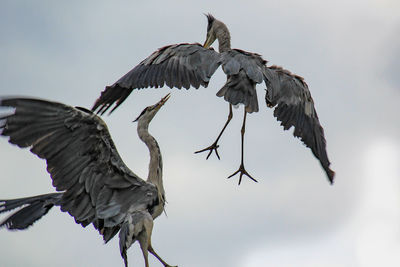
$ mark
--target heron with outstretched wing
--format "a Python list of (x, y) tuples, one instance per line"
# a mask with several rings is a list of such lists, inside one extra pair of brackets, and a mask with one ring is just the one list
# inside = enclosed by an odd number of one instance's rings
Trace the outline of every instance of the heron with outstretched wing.
[(76, 222), (84, 227), (91, 224), (99, 231), (106, 243), (119, 233), (120, 252), (127, 267), (127, 250), (134, 242), (138, 241), (142, 250), (146, 267), (148, 267), (148, 252), (152, 253), (164, 266), (169, 266), (154, 250), (151, 243), (153, 220), (163, 212), (165, 203), (165, 194), (162, 177), (162, 161), (160, 149), (156, 140), (148, 131), (149, 124), (159, 110), (169, 98), (169, 94), (157, 103), (144, 109), (137, 119), (137, 130), (139, 137), (147, 146), (150, 152), (149, 174), (146, 181), (142, 179), (128, 168), (122, 160), (117, 151), (104, 121), (91, 111), (80, 107), (76, 108), (59, 103), (29, 98), (7, 98), (1, 99), (0, 107), (10, 107), (15, 109), (13, 113), (0, 116), (0, 134), (9, 137), (9, 142), (22, 148), (30, 147), (32, 153), (45, 160), (55, 188), (60, 192), (18, 199), (0, 200), (0, 213), (20, 208), (0, 223), (0, 227), (5, 227), (10, 230), (24, 230), (42, 217), (54, 206), (60, 206), (61, 210), (73, 216)]
[[(92, 110), (102, 114), (111, 108), (110, 113), (123, 103), (133, 90), (150, 87), (158, 88), (166, 85), (171, 88), (207, 87), (211, 77), (220, 65), (227, 76), (227, 80), (224, 86), (217, 92), (217, 96), (222, 97), (229, 103), (229, 113), (227, 121), (213, 144), (194, 153), (209, 151), (207, 160), (214, 150), (218, 158), (218, 141), (233, 116), (231, 105), (244, 104), (244, 117), (241, 132), (241, 163), (239, 169), (228, 178), (240, 173), (239, 184), (240, 184), (243, 174), (256, 181), (246, 170), (244, 166), (244, 140), (246, 117), (247, 113), (258, 112), (259, 108), (256, 89), (256, 85), (264, 82), (267, 87), (265, 99), (268, 107), (275, 107), (274, 115), (281, 123), (285, 130), (294, 127), (294, 136), (299, 137), (307, 147), (311, 149), (325, 171), (329, 181), (333, 183), (335, 173), (330, 168), (330, 164), (326, 150), (326, 143), (323, 129), (320, 124), (309, 89), (303, 78), (277, 66), (266, 66), (267, 62), (258, 54), (231, 48), (230, 34), (226, 25), (209, 14), (208, 19), (207, 36), (204, 45), (186, 43), (170, 45), (160, 48), (145, 59), (111, 86), (107, 86), (95, 103)], [(218, 40), (219, 52), (209, 49), (214, 40)]]

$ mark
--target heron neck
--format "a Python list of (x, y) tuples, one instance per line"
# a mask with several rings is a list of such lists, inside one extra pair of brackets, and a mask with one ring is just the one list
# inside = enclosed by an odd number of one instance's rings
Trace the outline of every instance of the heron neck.
[(148, 148), (150, 153), (150, 157), (149, 170), (147, 181), (155, 185), (162, 197), (165, 193), (163, 185), (162, 176), (162, 158), (160, 149), (158, 144), (156, 140), (153, 136), (149, 134), (148, 129), (148, 124), (143, 124), (139, 122), (137, 131), (140, 139), (145, 143)]
[(230, 33), (226, 26), (220, 29), (216, 32), (216, 36), (218, 41), (219, 47), (219, 52), (222, 53), (231, 50), (231, 40)]

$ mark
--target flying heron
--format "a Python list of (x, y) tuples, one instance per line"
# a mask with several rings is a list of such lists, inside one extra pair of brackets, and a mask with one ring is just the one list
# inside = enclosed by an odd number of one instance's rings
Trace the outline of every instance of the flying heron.
[[(240, 184), (243, 174), (256, 181), (246, 170), (244, 166), (244, 140), (246, 117), (247, 113), (259, 112), (256, 85), (264, 82), (267, 87), (266, 91), (265, 100), (268, 107), (275, 107), (274, 114), (286, 131), (294, 125), (294, 136), (300, 138), (306, 146), (310, 148), (315, 156), (320, 162), (330, 182), (333, 183), (335, 173), (329, 168), (330, 164), (326, 150), (326, 143), (323, 129), (320, 124), (309, 89), (303, 78), (275, 65), (267, 67), (267, 62), (258, 54), (231, 48), (230, 32), (225, 24), (209, 14), (207, 14), (208, 23), (206, 40), (203, 46), (197, 43), (191, 44), (186, 43), (170, 45), (160, 48), (145, 59), (111, 86), (107, 86), (95, 103), (92, 110), (102, 114), (112, 107), (110, 113), (123, 103), (124, 101), (134, 89), (153, 87), (157, 88), (166, 85), (170, 87), (185, 88), (202, 86), (207, 87), (210, 79), (213, 74), (220, 65), (227, 76), (227, 80), (224, 86), (217, 92), (217, 96), (222, 97), (229, 103), (229, 114), (226, 122), (214, 143), (206, 148), (194, 153), (209, 151), (207, 160), (214, 150), (216, 155), (220, 159), (218, 152), (218, 142), (220, 138), (233, 116), (232, 105), (241, 104), (245, 105), (243, 122), (241, 130), (241, 163), (239, 169), (227, 178), (240, 173), (239, 184)], [(215, 40), (218, 40), (219, 48), (219, 53), (209, 48)]]
[(149, 124), (159, 110), (169, 98), (169, 94), (154, 105), (145, 108), (136, 120), (139, 138), (147, 145), (150, 155), (149, 173), (146, 182), (130, 170), (122, 160), (117, 151), (104, 121), (94, 113), (84, 108), (69, 106), (59, 103), (29, 98), (8, 98), (2, 99), (0, 106), (15, 108), (15, 113), (0, 116), (0, 134), (9, 137), (9, 142), (22, 148), (31, 147), (31, 152), (47, 161), (47, 169), (53, 181), (53, 186), (60, 192), (11, 200), (0, 200), (0, 214), (17, 208), (21, 208), (0, 223), (0, 227), (5, 227), (11, 230), (22, 230), (27, 228), (43, 216), (54, 206), (60, 206), (61, 210), (73, 216), (76, 222), (84, 227), (91, 224), (100, 232), (106, 244), (119, 232), (119, 240), (120, 252), (126, 266), (128, 266), (127, 250), (135, 241), (139, 242), (144, 257), (145, 267), (149, 266), (148, 259), (148, 252), (152, 253), (164, 266), (169, 266), (154, 250), (151, 243), (153, 220), (163, 212), (165, 203), (165, 194), (162, 177), (162, 161), (160, 149), (156, 140), (148, 131)]

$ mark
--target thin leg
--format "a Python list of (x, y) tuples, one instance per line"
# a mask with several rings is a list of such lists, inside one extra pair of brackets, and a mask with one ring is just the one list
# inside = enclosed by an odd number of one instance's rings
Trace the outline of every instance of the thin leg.
[(217, 138), (213, 144), (206, 148), (195, 152), (195, 154), (204, 152), (209, 150), (210, 151), (207, 156), (206, 159), (208, 159), (212, 153), (214, 151), (215, 151), (217, 158), (220, 159), (220, 157), (217, 150), (219, 146), (217, 144), (224, 131), (231, 120), (233, 116), (232, 107), (231, 103), (230, 105), (229, 103), (229, 111), (228, 118), (223, 128)]
[(245, 170), (244, 165), (244, 137), (245, 131), (246, 117), (247, 113), (245, 108), (244, 111), (244, 115), (243, 124), (241, 130), (241, 164), (238, 170), (228, 177), (229, 179), (240, 172), (239, 182), (238, 184), (240, 185), (242, 178), (243, 174), (247, 176), (254, 181), (257, 182), (257, 180), (255, 179)]
[(141, 242), (140, 245), (143, 255), (145, 262), (145, 267), (149, 267), (148, 254), (147, 250), (143, 244)]
[[(172, 266), (171, 266), (164, 261), (154, 250), (150, 244), (148, 247), (148, 251), (152, 254), (166, 267), (174, 267)], [(178, 266), (173, 266), (176, 267)]]

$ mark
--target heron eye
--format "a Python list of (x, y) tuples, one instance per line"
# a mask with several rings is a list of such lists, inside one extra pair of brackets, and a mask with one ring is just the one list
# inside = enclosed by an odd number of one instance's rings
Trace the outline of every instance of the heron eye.
[(155, 108), (157, 105), (153, 106), (151, 106), (146, 109), (149, 111), (150, 111), (154, 109), (155, 109)]

